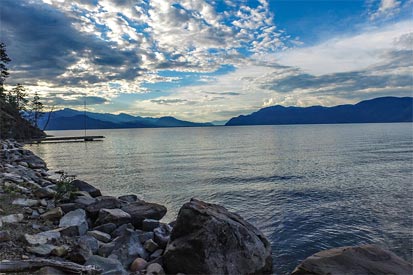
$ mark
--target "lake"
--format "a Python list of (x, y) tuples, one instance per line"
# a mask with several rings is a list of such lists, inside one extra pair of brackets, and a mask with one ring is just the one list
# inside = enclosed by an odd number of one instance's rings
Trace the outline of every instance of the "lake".
[[(413, 250), (413, 125), (409, 123), (386, 124), (299, 125), (187, 128), (96, 130), (87, 131), (87, 135), (102, 135), (106, 137), (103, 142), (48, 144), (32, 145), (27, 147), (45, 160), (52, 171), (62, 169), (100, 188), (104, 194), (117, 195), (133, 193), (146, 200), (161, 203), (169, 209), (164, 221), (173, 220), (182, 204), (195, 197), (208, 202), (222, 204), (228, 209), (236, 212), (265, 233), (272, 245), (275, 274), (288, 274), (302, 260), (316, 252), (333, 247), (374, 243), (389, 249), (411, 262)], [(85, 131), (51, 131), (47, 133), (58, 136), (83, 135)]]

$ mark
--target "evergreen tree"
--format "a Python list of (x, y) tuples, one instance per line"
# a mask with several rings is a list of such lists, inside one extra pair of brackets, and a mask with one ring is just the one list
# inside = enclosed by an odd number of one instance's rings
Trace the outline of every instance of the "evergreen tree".
[(44, 107), (42, 102), (40, 102), (40, 98), (37, 92), (35, 92), (35, 95), (31, 103), (32, 120), (33, 126), (38, 127), (38, 121), (43, 114), (43, 109)]
[(26, 110), (26, 106), (28, 102), (26, 98), (27, 95), (26, 90), (23, 85), (19, 84), (17, 84), (8, 94), (8, 103), (15, 109), (20, 113), (22, 111)]
[(9, 74), (7, 66), (6, 66), (11, 60), (8, 56), (6, 52), (6, 47), (4, 43), (0, 42), (0, 103), (4, 104), (6, 98), (5, 94), (4, 83), (5, 79), (7, 78)]

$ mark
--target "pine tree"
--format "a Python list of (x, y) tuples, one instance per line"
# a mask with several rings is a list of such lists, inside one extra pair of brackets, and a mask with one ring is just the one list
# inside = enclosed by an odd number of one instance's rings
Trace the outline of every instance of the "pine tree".
[(23, 85), (19, 84), (17, 84), (8, 94), (8, 100), (9, 104), (19, 112), (24, 111), (26, 110), (26, 106), (28, 102), (28, 99), (26, 99), (27, 94), (25, 89)]
[(6, 98), (4, 86), (4, 82), (6, 78), (7, 78), (9, 74), (7, 66), (6, 66), (11, 60), (8, 56), (6, 52), (6, 47), (4, 43), (0, 42), (0, 104), (4, 104)]
[(32, 118), (33, 118), (32, 121), (33, 124), (37, 129), (38, 125), (38, 121), (43, 115), (43, 109), (44, 107), (42, 102), (40, 102), (40, 98), (37, 92), (35, 92), (35, 95), (32, 101), (31, 102), (31, 110), (33, 115)]

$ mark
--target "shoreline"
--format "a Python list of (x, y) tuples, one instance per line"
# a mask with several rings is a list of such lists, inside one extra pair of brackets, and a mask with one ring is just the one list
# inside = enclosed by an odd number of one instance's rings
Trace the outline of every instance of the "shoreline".
[[(167, 211), (166, 207), (156, 203), (139, 200), (136, 195), (129, 194), (117, 197), (102, 196), (100, 190), (82, 180), (75, 180), (63, 172), (50, 173), (45, 162), (17, 142), (9, 140), (0, 140), (0, 198), (0, 272), (5, 272), (4, 268), (16, 268), (23, 263), (31, 265), (30, 270), (40, 270), (38, 274), (55, 274), (68, 274), (56, 272), (78, 271), (82, 274), (210, 274), (216, 273), (243, 274), (257, 273), (268, 274), (272, 273), (271, 245), (260, 231), (236, 214), (228, 211), (222, 206), (205, 203), (194, 199), (183, 205), (175, 221), (167, 224), (160, 221)], [(382, 270), (413, 271), (412, 265), (392, 253), (370, 245), (365, 246), (341, 248), (323, 251), (310, 257), (301, 263), (292, 274), (304, 274), (311, 267), (327, 265), (314, 259), (326, 259), (332, 256), (346, 257), (349, 268), (366, 260), (363, 255), (357, 255), (360, 249), (371, 254), (387, 255), (387, 260), (379, 259)], [(206, 255), (214, 255), (210, 260)], [(244, 262), (250, 263), (246, 268)], [(223, 239), (227, 245), (222, 245)]]

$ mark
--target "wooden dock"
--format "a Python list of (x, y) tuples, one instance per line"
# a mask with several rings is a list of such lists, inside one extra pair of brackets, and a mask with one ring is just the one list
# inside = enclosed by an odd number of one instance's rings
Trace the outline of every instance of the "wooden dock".
[(102, 136), (77, 136), (73, 137), (47, 137), (38, 139), (34, 139), (29, 142), (30, 143), (34, 144), (38, 143), (37, 144), (44, 142), (78, 142), (85, 141), (83, 142), (92, 141), (102, 141), (100, 140), (106, 137)]

